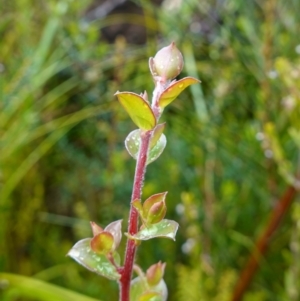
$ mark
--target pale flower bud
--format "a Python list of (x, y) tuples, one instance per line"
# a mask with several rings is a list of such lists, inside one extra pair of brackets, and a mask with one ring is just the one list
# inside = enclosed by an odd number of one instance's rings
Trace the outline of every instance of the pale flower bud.
[(184, 63), (182, 55), (180, 51), (176, 47), (173, 41), (170, 45), (165, 47), (158, 51), (154, 58), (150, 60), (150, 69), (154, 77), (155, 76), (160, 76), (163, 81), (173, 80), (177, 75), (179, 75), (183, 68)]

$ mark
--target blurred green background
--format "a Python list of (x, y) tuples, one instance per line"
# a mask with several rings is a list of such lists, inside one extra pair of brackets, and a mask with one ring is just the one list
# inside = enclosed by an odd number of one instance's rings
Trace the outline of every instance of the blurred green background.
[[(145, 198), (155, 193), (167, 191), (168, 218), (180, 222), (176, 242), (160, 239), (144, 242), (138, 252), (137, 261), (144, 270), (159, 260), (168, 263), (165, 276), (171, 301), (230, 301), (237, 281), (257, 238), (266, 226), (271, 212), (288, 185), (296, 184), (295, 175), (299, 170), (300, 124), (300, 0), (273, 0), (265, 1), (243, 0), (83, 1), (0, 0), (0, 292), (0, 299), (4, 301), (67, 301), (118, 300), (118, 289), (116, 284), (86, 270), (65, 255), (75, 242), (91, 235), (88, 221), (92, 220), (103, 226), (122, 217), (125, 230), (135, 164), (124, 148), (124, 139), (135, 127), (113, 95), (118, 90), (140, 93), (146, 89), (151, 96), (153, 84), (148, 68), (148, 58), (155, 55), (157, 50), (174, 40), (185, 58), (185, 67), (180, 77), (190, 75), (201, 79), (202, 84), (192, 86), (165, 110), (167, 146), (162, 156), (148, 167), (143, 194)], [(243, 300), (248, 301), (300, 301), (300, 200), (297, 196), (273, 238), (267, 254), (263, 258), (257, 273)], [(120, 247), (122, 255), (126, 239)]]

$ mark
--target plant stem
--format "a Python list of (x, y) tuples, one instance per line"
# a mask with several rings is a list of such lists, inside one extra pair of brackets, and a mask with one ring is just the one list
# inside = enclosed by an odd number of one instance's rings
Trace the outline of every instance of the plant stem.
[[(146, 165), (148, 154), (149, 143), (153, 130), (141, 132), (141, 142), (138, 156), (136, 166), (133, 186), (133, 190), (131, 199), (131, 203), (137, 199), (141, 200), (142, 188), (144, 180), (144, 176), (146, 171)], [(128, 239), (126, 248), (125, 257), (125, 262), (122, 270), (121, 271), (121, 278), (119, 283), (120, 289), (120, 301), (130, 301), (130, 285), (135, 255), (137, 247), (136, 243), (133, 239)], [(138, 231), (138, 212), (131, 204), (129, 216), (128, 233), (131, 235), (135, 235)]]
[(231, 301), (238, 301), (242, 300), (244, 294), (249, 286), (252, 279), (259, 266), (261, 259), (265, 254), (270, 243), (272, 236), (279, 226), (280, 223), (287, 211), (296, 195), (297, 191), (295, 187), (289, 186), (284, 194), (277, 204), (272, 213), (268, 224), (265, 230), (259, 239), (258, 239), (245, 267), (244, 268), (240, 276), (232, 297)]

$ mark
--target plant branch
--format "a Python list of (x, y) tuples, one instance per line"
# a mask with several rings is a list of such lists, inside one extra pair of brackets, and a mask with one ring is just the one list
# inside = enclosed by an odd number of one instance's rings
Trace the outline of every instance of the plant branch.
[(270, 218), (270, 220), (265, 230), (262, 235), (257, 241), (251, 255), (250, 256), (247, 263), (242, 272), (233, 294), (232, 301), (240, 301), (250, 284), (253, 277), (259, 266), (260, 261), (262, 257), (266, 252), (273, 234), (278, 227), (282, 219), (286, 213), (296, 194), (296, 190), (293, 186), (289, 186), (284, 194), (274, 209)]
[[(183, 65), (183, 60), (182, 55), (173, 42), (169, 46), (165, 47), (158, 51), (154, 58), (149, 58), (149, 67), (153, 78), (155, 82), (155, 88), (153, 92), (151, 107), (152, 112), (156, 120), (155, 124), (151, 123), (151, 131), (147, 126), (145, 130), (140, 130), (140, 143), (135, 172), (129, 217), (128, 230), (128, 236), (125, 254), (125, 259), (124, 266), (118, 269), (121, 276), (119, 282), (120, 291), (119, 300), (122, 301), (130, 301), (130, 286), (134, 263), (135, 255), (137, 247), (137, 241), (129, 237), (135, 235), (138, 231), (138, 225), (139, 213), (132, 205), (135, 200), (141, 201), (142, 189), (146, 169), (148, 153), (151, 138), (157, 123), (162, 113), (163, 109), (160, 105), (159, 102), (161, 95), (170, 84), (175, 77), (182, 71)], [(121, 99), (121, 102), (135, 123), (142, 129), (139, 119), (144, 119), (143, 109), (140, 108), (140, 99), (138, 98), (137, 108), (132, 107), (127, 103), (128, 99)], [(142, 103), (148, 99), (146, 91), (142, 96), (144, 98)], [(136, 108), (141, 111), (142, 112), (135, 112)], [(151, 112), (148, 112), (150, 116), (151, 118)]]
[[(146, 170), (146, 166), (150, 141), (153, 131), (153, 130), (149, 131), (141, 131), (141, 142), (138, 156), (136, 166), (131, 203), (135, 200), (141, 200), (143, 182)], [(125, 260), (124, 265), (121, 271), (120, 288), (120, 301), (130, 301), (130, 285), (137, 246), (135, 241), (131, 239), (128, 239), (127, 242), (125, 254)], [(138, 212), (131, 204), (129, 216), (128, 232), (131, 236), (138, 232)], [(159, 111), (158, 100), (164, 88), (156, 81), (156, 86), (153, 92), (152, 107), (155, 117), (158, 122), (161, 112)]]
[[(141, 133), (141, 141), (139, 153), (137, 160), (133, 186), (133, 190), (131, 199), (131, 203), (137, 199), (141, 199), (142, 189), (146, 167), (148, 152), (149, 144), (151, 136), (153, 131), (145, 131)], [(120, 301), (130, 301), (130, 284), (134, 262), (135, 255), (137, 247), (136, 243), (133, 239), (128, 239), (126, 248), (125, 257), (125, 261), (124, 266), (121, 272), (120, 287)], [(131, 205), (129, 216), (128, 233), (131, 235), (135, 235), (138, 231), (138, 213), (136, 209)]]

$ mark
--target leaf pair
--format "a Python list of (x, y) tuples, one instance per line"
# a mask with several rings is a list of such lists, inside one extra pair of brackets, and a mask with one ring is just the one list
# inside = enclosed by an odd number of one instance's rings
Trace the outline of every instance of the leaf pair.
[(155, 194), (150, 197), (142, 204), (140, 200), (135, 200), (132, 202), (132, 206), (137, 210), (143, 222), (143, 225), (146, 227), (150, 226), (150, 225), (158, 223), (164, 219), (167, 209), (165, 202), (165, 197), (166, 199), (167, 192), (164, 192), (162, 193)]
[(72, 248), (68, 253), (68, 256), (72, 257), (75, 260), (80, 264), (89, 270), (107, 278), (113, 280), (119, 280), (120, 276), (117, 270), (116, 265), (120, 265), (120, 255), (114, 250), (118, 247), (122, 237), (121, 226), (122, 219), (109, 224), (105, 229), (103, 229), (95, 223), (91, 221), (92, 232), (93, 230), (93, 238), (88, 238), (81, 240), (75, 244)]
[(178, 229), (178, 223), (172, 220), (163, 219), (166, 213), (165, 199), (167, 192), (163, 192), (165, 193), (160, 193), (150, 196), (142, 205), (140, 200), (133, 201), (132, 205), (138, 212), (143, 222), (143, 224), (139, 232), (134, 235), (126, 234), (130, 239), (139, 240), (137, 241), (147, 240), (158, 237), (163, 237), (175, 240), (176, 233)]
[[(115, 94), (119, 101), (131, 118), (134, 123), (142, 130), (152, 130), (156, 125), (156, 118), (147, 100), (141, 95), (131, 92), (119, 92), (119, 91)], [(164, 90), (158, 101), (159, 108), (163, 109), (169, 104), (176, 99), (183, 90), (189, 86), (201, 82), (197, 79), (192, 77), (187, 77), (180, 80), (171, 82), (171, 84)]]
[(144, 281), (141, 277), (137, 277), (131, 281), (131, 285), (130, 298), (131, 301), (165, 301), (167, 300), (168, 292), (166, 284), (164, 280), (162, 279), (159, 283), (159, 284), (154, 287), (151, 288), (151, 290), (145, 292), (145, 288)]
[(130, 300), (133, 301), (163, 301), (167, 300), (168, 292), (167, 287), (163, 279), (164, 272), (166, 264), (159, 262), (156, 264), (154, 264), (147, 269), (146, 275), (141, 271), (139, 272), (139, 276), (131, 281), (131, 285)]
[[(71, 257), (75, 260), (80, 264), (89, 270), (97, 274), (105, 277), (112, 280), (120, 280), (120, 275), (117, 270), (115, 266), (108, 260), (107, 256), (103, 254), (99, 254), (93, 251), (90, 246), (92, 238), (87, 238), (77, 242), (68, 253), (67, 255)], [(113, 255), (114, 260), (118, 265), (120, 262), (120, 258), (117, 252), (114, 252)]]

